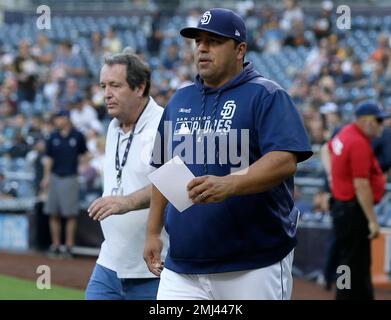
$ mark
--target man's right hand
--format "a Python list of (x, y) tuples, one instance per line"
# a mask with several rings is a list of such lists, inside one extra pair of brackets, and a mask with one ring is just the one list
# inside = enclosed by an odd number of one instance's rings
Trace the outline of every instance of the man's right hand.
[(379, 236), (380, 232), (380, 228), (379, 224), (375, 221), (376, 222), (369, 222), (368, 226), (369, 228), (369, 233), (368, 237), (369, 239), (373, 239)]
[(46, 176), (41, 180), (40, 185), (41, 190), (45, 191), (46, 190), (47, 190), (49, 183), (49, 177), (47, 176), (46, 178)]
[(164, 262), (162, 262), (161, 258), (161, 254), (163, 246), (163, 243), (160, 237), (160, 235), (154, 236), (149, 236), (147, 235), (146, 241), (144, 249), (144, 259), (147, 265), (150, 272), (159, 277), (162, 271), (164, 266)]
[(90, 217), (95, 220), (101, 221), (111, 215), (115, 215), (127, 213), (131, 208), (129, 203), (129, 199), (125, 196), (105, 196), (107, 197), (102, 197), (95, 200), (90, 206), (87, 211), (88, 211)]

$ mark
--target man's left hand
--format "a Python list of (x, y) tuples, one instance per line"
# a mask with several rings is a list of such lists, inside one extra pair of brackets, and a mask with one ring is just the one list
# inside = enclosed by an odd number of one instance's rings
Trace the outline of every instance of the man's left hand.
[(233, 176), (228, 175), (222, 177), (216, 176), (208, 175), (195, 178), (188, 184), (187, 189), (189, 197), (194, 204), (201, 203), (205, 203), (220, 202), (224, 200), (230, 196), (234, 195), (234, 191)]

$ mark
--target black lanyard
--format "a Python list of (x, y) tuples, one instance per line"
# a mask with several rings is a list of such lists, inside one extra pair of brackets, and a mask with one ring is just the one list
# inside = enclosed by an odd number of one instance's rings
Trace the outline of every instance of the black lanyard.
[(117, 184), (118, 186), (121, 184), (122, 170), (125, 165), (133, 138), (133, 134), (130, 134), (123, 157), (122, 162), (120, 167), (119, 152), (119, 147), (120, 137), (120, 133), (118, 133), (118, 137), (116, 150), (116, 154), (115, 165), (117, 172)]
[[(119, 147), (120, 133), (119, 131), (118, 136), (116, 151), (116, 155), (115, 164), (117, 172), (117, 185), (118, 187), (121, 183), (122, 174), (122, 170), (126, 163), (129, 151), (133, 138), (133, 134), (131, 133), (129, 137), (122, 161), (122, 162), (120, 167), (119, 154)], [(134, 131), (135, 129), (138, 121), (141, 116), (145, 110), (145, 109), (149, 103), (150, 99), (150, 97), (148, 97), (148, 101), (147, 102), (143, 108), (142, 112), (139, 115), (134, 125)]]

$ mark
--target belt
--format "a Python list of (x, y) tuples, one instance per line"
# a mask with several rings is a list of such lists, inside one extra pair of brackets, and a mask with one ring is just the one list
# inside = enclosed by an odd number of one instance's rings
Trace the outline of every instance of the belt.
[(77, 176), (77, 175), (76, 173), (68, 174), (59, 174), (54, 172), (52, 173), (58, 177), (64, 178), (67, 177)]
[(338, 204), (349, 207), (353, 207), (357, 205), (358, 204), (360, 203), (358, 202), (357, 198), (354, 198), (354, 199), (346, 201), (343, 201), (335, 199), (334, 205)]

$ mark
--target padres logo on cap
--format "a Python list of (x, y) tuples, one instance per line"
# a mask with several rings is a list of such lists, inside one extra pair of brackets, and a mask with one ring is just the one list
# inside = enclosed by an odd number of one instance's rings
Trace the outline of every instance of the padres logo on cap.
[(202, 25), (203, 24), (204, 26), (204, 24), (208, 24), (210, 22), (211, 16), (210, 11), (206, 11), (203, 15), (200, 21)]

